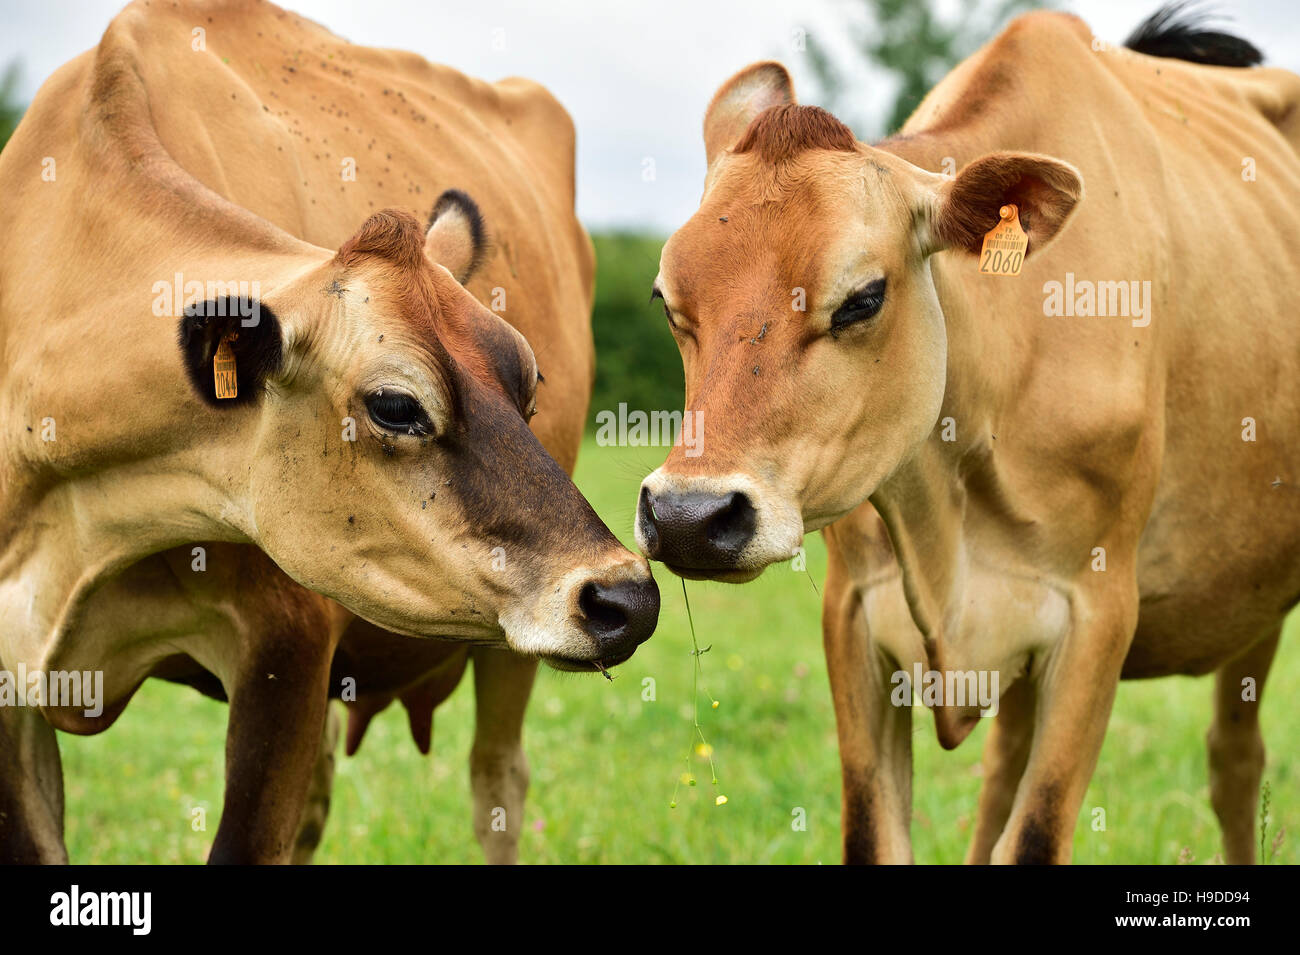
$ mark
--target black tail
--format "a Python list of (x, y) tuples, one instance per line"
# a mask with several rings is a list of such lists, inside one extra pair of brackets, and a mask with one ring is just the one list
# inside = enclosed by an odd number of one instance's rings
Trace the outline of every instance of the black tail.
[(1201, 64), (1234, 67), (1254, 66), (1262, 62), (1263, 54), (1251, 42), (1230, 34), (1207, 28), (1216, 17), (1213, 12), (1195, 9), (1198, 0), (1179, 0), (1160, 8), (1140, 24), (1125, 41), (1124, 46), (1135, 51), (1154, 56), (1179, 59)]

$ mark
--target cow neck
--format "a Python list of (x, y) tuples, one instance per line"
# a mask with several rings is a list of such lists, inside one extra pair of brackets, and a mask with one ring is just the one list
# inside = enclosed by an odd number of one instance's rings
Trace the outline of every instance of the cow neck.
[[(971, 558), (962, 525), (972, 496), (972, 486), (998, 494), (996, 461), (998, 408), (1007, 400), (1002, 382), (1017, 380), (1010, 366), (1016, 351), (1011, 347), (1015, 329), (1007, 324), (991, 322), (968, 305), (967, 283), (975, 273), (975, 257), (951, 250), (931, 256), (929, 266), (944, 319), (947, 347), (945, 390), (939, 418), (928, 437), (901, 462), (870, 498), (886, 523), (902, 570), (907, 599), (931, 660), (940, 655), (945, 621), (959, 611)], [(907, 149), (897, 151), (914, 164), (924, 166), (929, 158), (937, 163), (946, 145), (909, 140)], [(955, 429), (955, 440), (943, 441), (947, 418)]]
[[(962, 251), (943, 251), (930, 257), (929, 267), (944, 319), (947, 344), (945, 392), (939, 419), (926, 440), (907, 456), (870, 498), (888, 527), (902, 570), (907, 599), (931, 657), (941, 643), (945, 618), (959, 609), (971, 556), (961, 528), (975, 484), (981, 500), (990, 494), (1001, 501), (996, 455), (998, 410), (1007, 403), (1006, 382), (1019, 380), (1014, 364), (1018, 351), (1013, 345), (1017, 331), (1013, 322), (995, 322), (970, 306), (969, 286), (976, 281), (976, 258)], [(1000, 147), (996, 137), (974, 124), (945, 128), (941, 134), (920, 130), (901, 134), (875, 146), (923, 169), (939, 172), (951, 156), (959, 166)], [(956, 440), (943, 441), (943, 422), (951, 417)]]
[[(222, 200), (197, 193), (198, 203), (174, 212), (195, 184), (122, 176), (115, 191), (103, 190), (87, 205), (85, 230), (95, 238), (91, 252), (100, 271), (110, 264), (115, 286), (83, 326), (80, 348), (119, 369), (112, 375), (96, 376), (94, 389), (65, 391), (60, 427), (83, 427), (90, 440), (79, 443), (77, 468), (68, 474), (52, 462), (21, 495), (33, 509), (6, 547), (2, 564), (21, 567), (20, 577), (33, 582), (34, 597), (21, 609), (41, 643), (75, 632), (87, 599), (101, 584), (143, 558), (168, 548), (208, 541), (254, 542), (258, 537), (247, 484), (252, 462), (266, 426), (260, 403), (210, 410), (197, 396), (184, 368), (177, 336), (185, 289), (166, 315), (153, 314), (155, 283), (198, 282), (256, 282), (260, 299), (277, 296), (328, 260), (332, 253), (268, 231), (269, 224)], [(128, 202), (140, 215), (113, 218), (112, 207)], [(41, 527), (67, 527), (67, 533), (39, 533)], [(117, 316), (106, 322), (101, 312)]]

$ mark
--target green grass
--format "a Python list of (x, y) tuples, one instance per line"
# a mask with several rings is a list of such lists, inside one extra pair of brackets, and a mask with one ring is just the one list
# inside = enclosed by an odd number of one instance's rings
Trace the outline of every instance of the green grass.
[[(699, 787), (681, 789), (676, 810), (668, 807), (691, 740), (691, 644), (679, 580), (660, 572), (663, 608), (658, 634), (618, 671), (616, 681), (542, 670), (531, 701), (525, 741), (533, 773), (520, 859), (525, 862), (830, 863), (839, 861), (839, 775), (832, 710), (821, 649), (820, 602), (810, 579), (786, 565), (743, 587), (690, 583), (690, 600), (701, 645), (705, 681), (721, 707), (700, 706), (704, 730), (712, 744), (725, 806), (715, 807), (706, 761), (692, 757)], [(220, 816), (225, 707), (184, 688), (153, 682), (143, 689), (115, 727), (98, 738), (63, 737), (69, 850), (75, 862), (202, 862)], [(1076, 829), (1075, 860), (1080, 863), (1175, 863), (1185, 847), (1199, 864), (1219, 852), (1218, 830), (1208, 801), (1203, 740), (1210, 713), (1210, 679), (1169, 679), (1122, 685), (1103, 752)], [(358, 756), (340, 759), (332, 813), (318, 858), (319, 862), (480, 862), (471, 829), (467, 763), (473, 715), (471, 682), (467, 679), (436, 716), (433, 754), (422, 758), (410, 742), (400, 707), (377, 717)], [(914, 838), (917, 861), (954, 863), (963, 858), (976, 799), (984, 725), (952, 754), (939, 750), (928, 713), (917, 711)], [(1263, 712), (1272, 800), (1271, 838), (1281, 825), (1290, 829), (1275, 861), (1296, 863), (1298, 768), (1294, 740), (1300, 730), (1300, 672), (1294, 618), (1264, 695)], [(578, 482), (616, 533), (629, 541), (637, 482), (662, 459), (662, 450), (598, 448), (589, 443), (579, 465)], [(808, 537), (808, 566), (819, 588), (826, 564), (821, 537)], [(207, 807), (207, 830), (193, 832), (191, 810)], [(1091, 830), (1092, 807), (1106, 809), (1106, 832)], [(791, 829), (796, 807), (806, 811), (807, 831)], [(654, 679), (656, 701), (643, 702), (643, 680)]]

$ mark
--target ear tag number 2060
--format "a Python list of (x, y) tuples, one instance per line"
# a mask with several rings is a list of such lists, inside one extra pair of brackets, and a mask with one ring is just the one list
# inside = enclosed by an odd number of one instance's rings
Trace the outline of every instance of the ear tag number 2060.
[(1001, 206), (999, 223), (985, 235), (980, 255), (979, 274), (1013, 276), (1020, 274), (1028, 244), (1028, 237), (1020, 225), (1017, 206), (1013, 204)]

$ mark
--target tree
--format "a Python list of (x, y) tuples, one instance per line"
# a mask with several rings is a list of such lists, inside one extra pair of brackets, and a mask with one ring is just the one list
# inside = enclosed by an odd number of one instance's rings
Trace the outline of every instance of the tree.
[(0, 80), (0, 150), (6, 145), (26, 108), (17, 99), (17, 89), (20, 76), (20, 63), (16, 60), (9, 64)]
[(806, 44), (810, 63), (829, 107), (870, 139), (898, 130), (926, 95), (958, 62), (970, 55), (1015, 14), (1045, 5), (1041, 0), (964, 0), (956, 5), (945, 5), (943, 14), (936, 0), (858, 0), (867, 10), (866, 22), (847, 26), (853, 47), (870, 62), (894, 75), (898, 86), (892, 110), (885, 124), (866, 122), (857, 114), (839, 64), (830, 50), (809, 31)]

